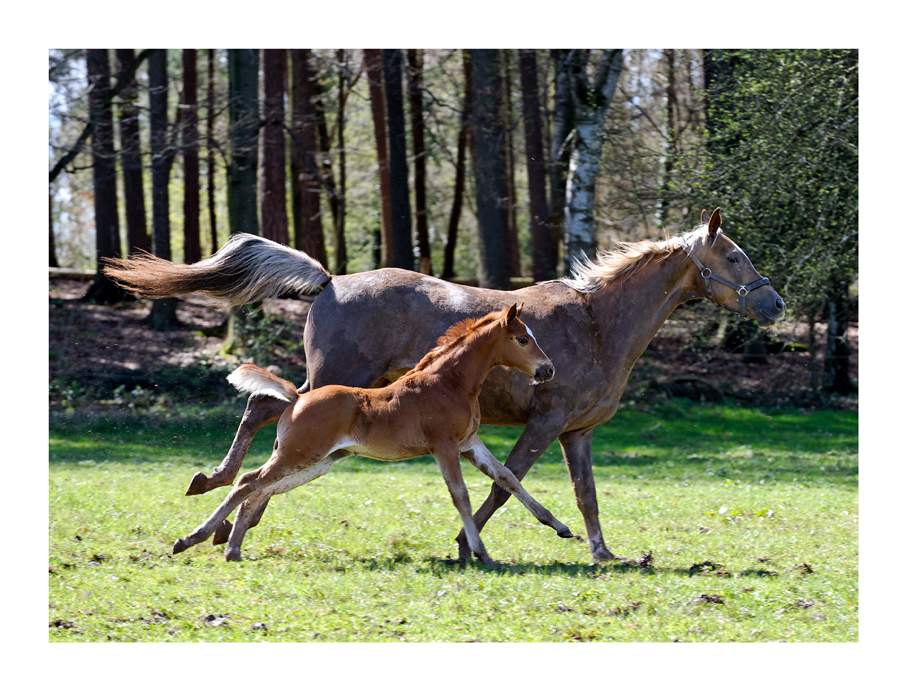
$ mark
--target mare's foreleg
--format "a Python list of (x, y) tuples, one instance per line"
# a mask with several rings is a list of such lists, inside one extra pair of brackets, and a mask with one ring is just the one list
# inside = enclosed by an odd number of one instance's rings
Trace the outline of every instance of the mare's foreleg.
[(458, 450), (454, 444), (450, 448), (436, 449), (432, 452), (438, 463), (454, 504), (460, 515), (463, 525), (463, 529), (468, 546), (466, 557), (472, 552), (485, 566), (496, 567), (495, 563), (490, 557), (484, 547), (473, 519), (468, 491), (465, 484), (459, 464)]
[(199, 472), (194, 475), (186, 492), (187, 496), (205, 493), (215, 488), (232, 484), (241, 466), (243, 460), (256, 433), (265, 426), (276, 423), (282, 414), (291, 403), (273, 396), (258, 394), (254, 394), (249, 397), (243, 417), (231, 446), (225, 458), (213, 471), (210, 478)]
[(572, 482), (577, 503), (584, 519), (590, 551), (595, 560), (606, 561), (619, 559), (605, 545), (600, 525), (596, 491), (592, 469), (592, 431), (584, 432), (568, 432), (559, 437), (565, 462)]
[(565, 538), (572, 538), (573, 534), (567, 526), (554, 517), (552, 513), (528, 493), (523, 487), (512, 471), (499, 463), (479, 438), (475, 437), (471, 447), (461, 451), (461, 456), (470, 462), (478, 469), (492, 479), (499, 486), (515, 497), (542, 523), (554, 529), (559, 536)]

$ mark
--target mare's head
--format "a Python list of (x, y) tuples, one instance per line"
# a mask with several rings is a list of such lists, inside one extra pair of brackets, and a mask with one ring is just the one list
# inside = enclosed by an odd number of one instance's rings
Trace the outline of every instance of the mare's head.
[(494, 364), (517, 369), (531, 376), (533, 385), (538, 384), (551, 380), (555, 373), (555, 368), (552, 362), (539, 346), (529, 328), (520, 318), (522, 304), (514, 304), (501, 311), (498, 322), (503, 334), (503, 340), (499, 348)]
[(753, 318), (762, 327), (772, 326), (783, 316), (785, 305), (781, 297), (757, 271), (741, 248), (724, 234), (720, 227), (721, 219), (718, 208), (710, 215), (703, 210), (701, 216), (703, 228), (687, 251), (700, 270), (696, 280), (699, 291), (703, 296), (743, 317)]

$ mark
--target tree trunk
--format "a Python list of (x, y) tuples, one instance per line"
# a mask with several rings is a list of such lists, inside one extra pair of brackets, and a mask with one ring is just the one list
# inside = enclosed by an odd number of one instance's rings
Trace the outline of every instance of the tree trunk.
[(257, 49), (229, 49), (228, 54), (229, 82), (229, 108), (231, 151), (228, 173), (227, 199), (230, 233), (235, 234), (242, 232), (259, 235), (257, 191), (258, 146), (259, 113), (258, 106), (258, 83), (259, 57)]
[[(327, 127), (327, 118), (324, 103), (324, 95), (325, 91), (320, 77), (310, 62), (310, 76), (312, 88), (312, 101), (315, 113), (316, 133), (316, 155), (317, 163), (323, 183), (322, 187), (327, 193), (327, 200), (331, 215), (332, 229), (332, 238), (336, 238), (340, 210), (338, 197), (336, 191), (336, 182), (334, 177), (331, 153), (331, 142)], [(342, 101), (343, 95), (342, 90), (339, 90), (338, 101)]]
[(501, 153), (501, 143), (504, 132), (499, 110), (500, 78), (500, 62), (499, 51), (491, 49), (471, 50), (473, 70), (473, 153), (478, 229), (479, 263), (479, 283), (481, 287), (505, 290), (510, 289), (510, 280), (507, 232), (505, 168)]
[(392, 266), (410, 270), (414, 269), (414, 256), (412, 244), (412, 219), (409, 198), (408, 169), (406, 154), (406, 140), (402, 77), (403, 62), (402, 53), (399, 49), (384, 49), (382, 53), (383, 62), (387, 116), (388, 154), (391, 206), (391, 224), (393, 239)]
[(53, 220), (53, 190), (49, 189), (49, 194), (49, 267), (54, 268), (59, 267), (56, 251), (54, 231)]
[(337, 60), (340, 66), (338, 89), (340, 96), (338, 100), (338, 108), (336, 124), (339, 173), (339, 185), (337, 191), (338, 210), (334, 230), (334, 253), (335, 259), (334, 274), (343, 274), (347, 273), (347, 251), (345, 237), (345, 224), (346, 210), (345, 205), (346, 183), (345, 118), (345, 108), (348, 74), (347, 55), (345, 50), (341, 49), (337, 51)]
[(292, 54), (292, 104), (294, 140), (292, 172), (294, 176), (294, 192), (293, 201), (295, 246), (323, 263), (327, 263), (321, 212), (320, 195), (321, 188), (316, 176), (316, 114), (313, 102), (313, 88), (309, 66), (310, 49), (293, 49)]
[(555, 73), (555, 84), (554, 107), (552, 119), (551, 151), (549, 160), (551, 183), (551, 235), (554, 252), (552, 260), (556, 268), (558, 262), (558, 252), (561, 240), (564, 236), (567, 180), (569, 168), (569, 162), (574, 139), (571, 135), (575, 124), (574, 110), (570, 92), (569, 51), (563, 50), (551, 50), (551, 59)]
[(502, 62), (501, 75), (503, 85), (500, 108), (503, 130), (503, 135), (501, 148), (505, 172), (505, 208), (509, 269), (509, 275), (513, 277), (522, 275), (516, 215), (516, 206), (517, 202), (516, 193), (513, 137), (514, 133), (512, 101), (510, 58), (509, 50), (501, 50), (499, 54)]
[(287, 64), (287, 52), (282, 49), (262, 49), (261, 55), (264, 71), (264, 116), (265, 124), (263, 130), (262, 200), (261, 204), (262, 236), (279, 243), (289, 244), (287, 211), (286, 210), (286, 149), (283, 126), (284, 118), (284, 96), (286, 92)]
[(531, 269), (533, 280), (539, 282), (556, 278), (555, 248), (551, 238), (550, 215), (546, 193), (546, 173), (538, 83), (537, 61), (535, 51), (531, 50), (519, 50), (519, 59), (521, 86), (523, 98), (530, 222), (530, 232), (532, 247)]
[[(148, 69), (149, 81), (149, 115), (151, 136), (152, 210), (152, 252), (161, 259), (171, 260), (171, 253), (169, 211), (169, 184), (170, 172), (175, 152), (169, 140), (167, 106), (168, 97), (167, 68), (167, 50), (158, 50), (149, 59)], [(148, 322), (153, 330), (166, 330), (178, 325), (175, 298), (153, 300)]]
[(676, 123), (677, 111), (676, 72), (675, 50), (666, 48), (664, 55), (666, 64), (667, 80), (665, 113), (666, 141), (665, 157), (663, 166), (661, 190), (659, 204), (659, 223), (660, 227), (667, 227), (669, 220), (670, 204), (673, 188), (673, 168), (677, 153), (677, 127)]
[(184, 262), (188, 264), (198, 262), (201, 258), (200, 228), (199, 150), (197, 86), (197, 54), (195, 49), (183, 49), (182, 56), (183, 81), (181, 119), (182, 146), (184, 170)]
[(622, 50), (604, 50), (593, 80), (589, 81), (586, 71), (587, 58), (575, 50), (571, 67), (571, 95), (575, 108), (575, 142), (570, 160), (570, 176), (568, 180), (566, 223), (564, 245), (564, 274), (569, 273), (577, 261), (584, 255), (594, 257), (596, 249), (595, 206), (596, 200), (595, 189), (599, 171), (603, 145), (603, 127), (606, 115), (614, 96), (622, 65)]
[(468, 51), (463, 51), (464, 92), (463, 107), (460, 130), (458, 136), (454, 194), (444, 254), (444, 262), (441, 277), (450, 280), (454, 275), (454, 261), (457, 239), (459, 221), (462, 209), (465, 183), (465, 155), (470, 143), (472, 100), (472, 82), (471, 77), (472, 69)]
[(215, 252), (219, 246), (217, 231), (217, 218), (215, 202), (215, 178), (216, 177), (214, 135), (215, 111), (214, 71), (215, 57), (215, 49), (208, 49), (207, 79), (208, 78), (206, 97), (207, 101), (206, 127), (207, 155), (207, 198), (209, 222), (211, 239), (211, 253)]
[(381, 51), (377, 49), (365, 49), (364, 54), (365, 69), (369, 83), (370, 99), (374, 125), (379, 174), (380, 204), (380, 216), (382, 239), (382, 264), (387, 267), (392, 265), (394, 251), (391, 218), (390, 176), (388, 162), (388, 149)]
[(423, 63), (421, 50), (409, 49), (407, 54), (409, 67), (408, 76), (409, 96), (413, 138), (414, 168), (414, 184), (416, 211), (416, 233), (419, 256), (419, 272), (432, 275), (432, 266), (428, 228), (426, 197), (426, 155), (424, 137), (424, 122), (422, 93), (423, 83), (422, 67)]
[(826, 304), (826, 346), (823, 376), (823, 388), (828, 391), (844, 395), (852, 393), (852, 386), (849, 373), (849, 355), (850, 351), (847, 331), (849, 320), (850, 303), (847, 284), (839, 280), (832, 285)]
[[(139, 98), (137, 81), (133, 76), (120, 93), (120, 113), (119, 122), (121, 150), (120, 155), (125, 203), (125, 216), (127, 228), (127, 245), (128, 253), (131, 257), (138, 250), (151, 251), (151, 240), (147, 227), (147, 219), (144, 194), (144, 174), (142, 161), (138, 102)], [(135, 60), (134, 49), (117, 49), (118, 78), (122, 79)]]
[(88, 49), (86, 58), (89, 89), (89, 106), (91, 119), (97, 122), (91, 137), (91, 142), (96, 240), (97, 273), (83, 300), (106, 304), (117, 303), (126, 293), (103, 273), (104, 259), (118, 257), (121, 253), (117, 201), (116, 168), (113, 137), (112, 109), (106, 98), (110, 90), (110, 71), (108, 50), (104, 49)]

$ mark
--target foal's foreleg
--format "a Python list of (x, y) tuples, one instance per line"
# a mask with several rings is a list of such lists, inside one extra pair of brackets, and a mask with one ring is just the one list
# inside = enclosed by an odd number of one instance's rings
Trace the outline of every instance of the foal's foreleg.
[(243, 460), (256, 433), (265, 426), (276, 423), (284, 411), (291, 403), (273, 396), (258, 394), (254, 394), (249, 397), (244, 414), (230, 449), (220, 465), (215, 467), (210, 477), (206, 477), (203, 473), (199, 472), (194, 475), (186, 492), (186, 496), (201, 494), (218, 487), (232, 484), (241, 466)]
[(515, 497), (542, 523), (554, 529), (559, 537), (570, 538), (574, 536), (568, 527), (553, 516), (551, 512), (529, 494), (523, 487), (513, 472), (498, 462), (481, 440), (476, 437), (472, 447), (461, 452), (462, 457), (472, 463), (475, 467), (488, 476), (498, 485)]
[[(485, 549), (473, 520), (469, 497), (459, 464), (457, 449), (454, 445), (451, 449), (437, 449), (432, 452), (438, 463), (454, 504), (460, 515), (469, 549), (486, 566), (496, 567), (495, 562), (490, 558)], [(469, 551), (465, 556), (469, 557)]]

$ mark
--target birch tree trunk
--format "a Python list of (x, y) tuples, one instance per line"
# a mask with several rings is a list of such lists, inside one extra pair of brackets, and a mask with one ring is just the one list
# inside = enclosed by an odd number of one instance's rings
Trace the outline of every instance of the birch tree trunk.
[(576, 51), (571, 62), (571, 95), (575, 108), (575, 140), (570, 160), (570, 167), (567, 188), (567, 201), (564, 243), (564, 274), (569, 273), (575, 264), (583, 255), (594, 256), (596, 248), (595, 223), (595, 187), (599, 172), (602, 152), (604, 122), (615, 93), (622, 66), (622, 49), (603, 50), (592, 81), (588, 77), (586, 67), (588, 57), (583, 55), (583, 51)]

